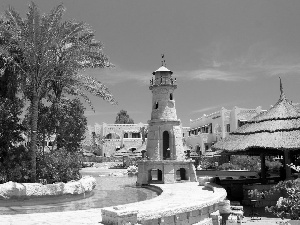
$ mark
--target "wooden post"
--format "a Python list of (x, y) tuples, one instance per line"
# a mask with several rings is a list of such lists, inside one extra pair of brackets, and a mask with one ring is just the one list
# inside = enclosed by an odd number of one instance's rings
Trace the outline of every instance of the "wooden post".
[(288, 165), (287, 167), (287, 164), (291, 164), (291, 160), (290, 155), (288, 150), (285, 150), (284, 153), (284, 165), (283, 165), (285, 169), (286, 179), (286, 180), (290, 180), (291, 178), (291, 169)]
[(261, 166), (261, 175), (262, 183), (266, 183), (266, 168), (265, 161), (265, 157), (264, 153), (262, 153), (260, 154)]

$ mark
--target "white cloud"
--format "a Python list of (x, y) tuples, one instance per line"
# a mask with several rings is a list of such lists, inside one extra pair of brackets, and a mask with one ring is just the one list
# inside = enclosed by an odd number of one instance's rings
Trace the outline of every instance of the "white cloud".
[(149, 80), (151, 79), (151, 72), (139, 71), (131, 71), (121, 70), (121, 68), (113, 68), (115, 69), (95, 70), (91, 70), (86, 73), (95, 77), (105, 84), (114, 85), (120, 83), (122, 83), (128, 81), (137, 81), (143, 84), (149, 84)]
[(86, 110), (84, 113), (85, 116), (88, 117), (103, 115), (108, 115), (116, 113), (114, 112), (103, 112), (95, 111), (95, 112), (91, 110)]
[(202, 69), (191, 71), (184, 71), (179, 74), (181, 74), (186, 78), (191, 79), (210, 80), (233, 81), (248, 80), (252, 78), (246, 76), (242, 76), (237, 72), (224, 71), (215, 69), (211, 69), (209, 68), (207, 69)]
[(236, 105), (242, 102), (243, 101), (232, 101), (234, 102), (229, 102), (220, 104), (218, 105), (210, 106), (196, 110), (191, 111), (190, 115), (191, 114), (202, 113), (207, 112), (212, 113), (213, 110), (220, 109), (223, 107), (228, 107)]
[(181, 72), (189, 79), (211, 80), (232, 81), (245, 81), (255, 79), (262, 76), (277, 76), (296, 75), (300, 75), (300, 54), (291, 52), (283, 47), (272, 46), (269, 42), (258, 42), (248, 47), (246, 51), (238, 53), (234, 50), (233, 45), (229, 45), (225, 43), (214, 43), (207, 49), (203, 49), (203, 51), (199, 51), (202, 55), (201, 60), (199, 63), (199, 68), (194, 70)]

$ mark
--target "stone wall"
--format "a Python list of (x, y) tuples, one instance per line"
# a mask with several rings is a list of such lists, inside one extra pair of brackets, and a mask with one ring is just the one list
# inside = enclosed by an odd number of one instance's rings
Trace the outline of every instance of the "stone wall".
[(23, 199), (35, 197), (55, 196), (71, 194), (72, 195), (76, 195), (86, 193), (92, 191), (96, 185), (96, 180), (92, 177), (86, 176), (77, 181), (73, 181), (66, 183), (58, 182), (60, 183), (48, 184), (44, 185), (39, 183), (24, 183), (8, 182), (0, 185), (0, 199)]
[[(129, 223), (133, 224), (152, 225), (187, 225), (191, 224), (202, 225), (220, 225), (222, 217), (220, 216), (219, 209), (219, 204), (222, 203), (226, 195), (225, 190), (214, 184), (206, 183), (205, 186), (206, 190), (210, 190), (211, 192), (200, 193), (202, 190), (200, 186), (198, 195), (203, 195), (203, 201), (199, 201), (199, 197), (194, 201), (186, 200), (194, 197), (197, 192), (191, 191), (190, 186), (183, 186), (180, 190), (184, 192), (174, 192), (178, 187), (167, 185), (159, 185), (163, 190), (162, 194), (158, 197), (147, 201), (111, 207), (102, 209), (102, 223), (106, 225), (121, 225)], [(208, 198), (204, 197), (204, 195), (212, 195)], [(184, 197), (181, 193), (185, 193)]]

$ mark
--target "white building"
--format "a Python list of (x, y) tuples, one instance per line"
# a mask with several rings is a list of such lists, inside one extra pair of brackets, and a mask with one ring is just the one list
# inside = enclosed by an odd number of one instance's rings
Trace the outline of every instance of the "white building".
[(188, 132), (188, 135), (184, 137), (185, 144), (193, 151), (197, 152), (199, 154), (205, 154), (209, 150), (211, 146), (219, 140), (224, 138), (230, 134), (228, 133), (235, 131), (238, 127), (242, 126), (245, 122), (249, 120), (263, 111), (260, 106), (254, 109), (247, 109), (243, 108), (235, 107), (231, 110), (226, 109), (223, 107), (218, 111), (208, 115), (204, 115), (199, 118), (194, 120), (190, 120), (190, 128)]
[(94, 138), (92, 142), (96, 145), (101, 149), (101, 156), (111, 156), (115, 154), (119, 149), (124, 148), (130, 151), (133, 151), (137, 149), (142, 146), (143, 140), (143, 129), (147, 131), (147, 124), (140, 123), (136, 124), (108, 124), (104, 123), (101, 125), (96, 123), (94, 127), (94, 131), (93, 136)]

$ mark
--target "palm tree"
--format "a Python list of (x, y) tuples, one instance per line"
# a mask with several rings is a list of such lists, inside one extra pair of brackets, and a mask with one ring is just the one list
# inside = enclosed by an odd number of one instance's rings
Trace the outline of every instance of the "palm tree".
[[(88, 76), (79, 73), (88, 68), (103, 68), (112, 66), (109, 62), (108, 58), (102, 51), (102, 44), (94, 39), (94, 33), (86, 24), (73, 21), (62, 22), (62, 17), (66, 9), (62, 5), (58, 5), (48, 14), (41, 15), (35, 3), (31, 2), (26, 18), (24, 20), (11, 6), (5, 13), (6, 22), (0, 24), (0, 32), (1, 38), (5, 36), (10, 38), (10, 42), (2, 45), (2, 53), (3, 57), (14, 62), (15, 66), (19, 69), (21, 79), (20, 86), (23, 93), (30, 103), (30, 113), (31, 117), (30, 122), (30, 134), (31, 170), (32, 180), (36, 181), (37, 121), (38, 121), (39, 103), (42, 99), (52, 94), (55, 98), (55, 103), (59, 100), (63, 92), (82, 96), (87, 102), (91, 103), (83, 90), (87, 91), (99, 97), (112, 104), (117, 104), (117, 103), (104, 84)], [(14, 42), (16, 48), (22, 52), (22, 61), (15, 61), (8, 50)]]

